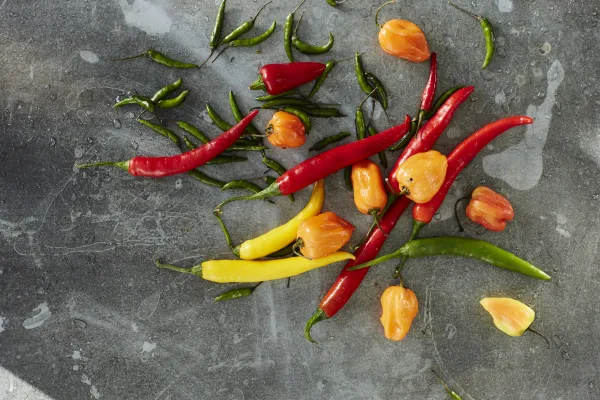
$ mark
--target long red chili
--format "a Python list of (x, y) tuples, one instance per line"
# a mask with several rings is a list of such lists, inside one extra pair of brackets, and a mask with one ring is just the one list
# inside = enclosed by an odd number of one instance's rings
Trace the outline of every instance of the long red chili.
[(134, 176), (141, 176), (157, 178), (188, 172), (206, 163), (225, 151), (243, 134), (246, 128), (258, 113), (257, 109), (242, 119), (239, 123), (215, 139), (193, 150), (174, 156), (153, 157), (137, 156), (127, 161), (119, 162), (103, 162), (92, 164), (85, 164), (77, 166), (80, 168), (96, 166), (114, 166), (125, 170), (130, 174)]
[(293, 62), (281, 64), (268, 64), (262, 67), (259, 72), (267, 91), (271, 95), (276, 95), (293, 89), (299, 86), (314, 80), (320, 76), (326, 68), (326, 64), (315, 62)]
[(470, 95), (474, 89), (473, 85), (460, 89), (451, 95), (431, 119), (428, 120), (418, 133), (405, 148), (388, 175), (387, 181), (389, 186), (393, 193), (399, 193), (399, 185), (395, 175), (397, 170), (404, 161), (414, 154), (427, 151), (431, 149), (439, 137), (448, 126), (456, 110)]
[(437, 83), (437, 56), (435, 52), (432, 52), (430, 58), (430, 71), (427, 83), (422, 94), (422, 99), (420, 107), (420, 112), (424, 112), (429, 111), (432, 105), (434, 100)]
[(306, 160), (285, 172), (272, 184), (260, 192), (249, 196), (243, 196), (231, 198), (216, 206), (215, 213), (219, 213), (222, 206), (232, 201), (241, 200), (255, 200), (273, 196), (288, 195), (296, 192), (344, 168), (357, 162), (370, 157), (386, 149), (407, 133), (410, 126), (410, 117), (406, 116), (404, 123), (391, 128), (385, 131), (361, 140), (336, 147)]
[[(347, 270), (361, 262), (368, 262), (377, 256), (387, 237), (411, 201), (404, 196), (395, 200), (378, 223), (381, 229), (377, 227), (369, 235), (365, 242), (355, 253), (356, 259), (347, 263), (339, 275), (336, 281), (321, 301), (316, 311), (307, 322), (305, 329), (305, 337), (312, 342), (310, 331), (312, 327), (321, 320), (333, 317), (338, 311), (342, 309), (359, 286), (366, 275), (368, 268), (351, 271)], [(430, 150), (449, 124), (455, 110), (475, 89), (471, 86), (459, 90), (451, 96), (422, 129), (411, 141), (400, 156), (392, 172), (405, 160), (416, 153)]]
[(422, 204), (416, 204), (413, 209), (414, 224), (422, 226), (429, 223), (441, 205), (449, 190), (458, 175), (475, 157), (479, 152), (495, 138), (509, 129), (521, 125), (533, 123), (533, 119), (526, 116), (512, 116), (491, 123), (485, 126), (470, 136), (462, 142), (448, 155), (447, 160), (448, 164), (447, 173), (443, 185), (433, 198), (429, 202)]

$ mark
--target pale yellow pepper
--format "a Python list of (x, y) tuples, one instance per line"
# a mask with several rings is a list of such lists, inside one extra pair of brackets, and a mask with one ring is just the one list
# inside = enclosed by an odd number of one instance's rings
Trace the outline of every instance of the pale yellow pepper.
[(336, 252), (325, 257), (312, 260), (301, 257), (292, 257), (284, 259), (258, 261), (236, 260), (210, 260), (194, 266), (188, 269), (167, 264), (163, 264), (158, 261), (156, 263), (156, 267), (174, 270), (180, 272), (193, 274), (205, 280), (221, 283), (230, 283), (257, 282), (274, 280), (296, 276), (305, 272), (337, 262), (350, 259), (355, 259), (353, 254), (345, 252)]
[(252, 260), (264, 257), (285, 247), (296, 240), (296, 235), (299, 227), (302, 222), (320, 213), (324, 203), (324, 184), (322, 180), (316, 183), (314, 187), (310, 198), (305, 208), (292, 219), (286, 223), (256, 238), (244, 242), (233, 249), (234, 254), (238, 255), (242, 260)]
[(489, 312), (496, 327), (503, 332), (511, 336), (521, 336), (529, 327), (533, 322), (535, 318), (535, 314), (534, 310), (517, 300), (509, 298), (483, 298), (480, 303), (485, 310)]

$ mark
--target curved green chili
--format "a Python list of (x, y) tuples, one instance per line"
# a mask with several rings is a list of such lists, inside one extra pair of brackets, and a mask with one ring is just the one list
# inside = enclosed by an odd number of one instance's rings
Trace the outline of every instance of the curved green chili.
[(242, 298), (252, 295), (254, 291), (260, 284), (260, 283), (252, 287), (247, 287), (229, 290), (215, 297), (214, 301), (217, 302), (225, 300), (235, 299)]
[(255, 184), (251, 182), (244, 180), (234, 180), (225, 184), (222, 188), (223, 192), (224, 190), (237, 189), (245, 189), (250, 191), (254, 193), (259, 193), (262, 189), (262, 188)]
[(324, 149), (326, 147), (331, 144), (338, 142), (351, 135), (351, 133), (349, 132), (343, 132), (336, 134), (326, 137), (322, 139), (316, 143), (310, 148), (309, 147), (309, 151), (315, 151)]
[(138, 55), (122, 58), (110, 60), (113, 61), (120, 61), (133, 59), (143, 57), (147, 57), (153, 61), (166, 66), (176, 68), (183, 69), (198, 68), (199, 66), (193, 63), (187, 63), (172, 59), (159, 52), (152, 49), (149, 49)]
[(307, 97), (311, 98), (315, 95), (322, 85), (326, 79), (330, 72), (337, 63), (353, 58), (354, 57), (345, 58), (340, 60), (331, 60), (326, 63), (326, 68), (316, 81)]
[[(271, 176), (265, 176), (264, 179), (267, 186), (269, 186), (275, 182), (276, 180), (277, 179)], [(287, 197), (289, 198), (291, 202), (295, 202), (295, 198), (293, 194), (289, 194)]]
[(142, 96), (137, 95), (133, 95), (119, 101), (113, 105), (113, 109), (114, 108), (120, 107), (124, 105), (135, 104), (143, 108), (147, 111), (154, 113), (155, 109), (155, 104), (152, 100)]
[(326, 0), (328, 4), (334, 7), (338, 6), (338, 5), (343, 3), (347, 0), (336, 1), (338, 0)]
[(300, 4), (298, 4), (294, 10), (286, 17), (284, 28), (284, 48), (287, 56), (290, 62), (294, 61), (292, 46), (292, 39), (294, 20), (294, 15), (298, 8), (307, 0), (303, 0)]
[(355, 119), (355, 124), (357, 139), (360, 140), (365, 139), (367, 134), (367, 129), (364, 117), (364, 113), (362, 109), (364, 102), (372, 96), (377, 89), (373, 89), (359, 104), (356, 110)]
[(194, 126), (184, 121), (176, 121), (177, 126), (186, 131), (186, 132), (190, 134), (200, 141), (205, 144), (209, 142), (210, 138), (205, 135), (204, 133)]
[(292, 114), (296, 116), (301, 120), (305, 127), (305, 134), (308, 135), (312, 127), (312, 126), (311, 118), (308, 113), (298, 108), (294, 107), (286, 107), (282, 110), (288, 113)]
[(176, 98), (159, 100), (157, 104), (157, 107), (165, 109), (168, 109), (176, 107), (182, 104), (189, 93), (189, 90), (184, 90), (178, 96), (174, 97)]
[(280, 258), (287, 257), (293, 255), (293, 251), (292, 249), (295, 244), (295, 242), (291, 243), (285, 247), (277, 251), (272, 253), (265, 257), (272, 258)]
[[(231, 110), (235, 120), (239, 122), (243, 119), (245, 115), (243, 114), (236, 101), (234, 93), (231, 90), (229, 93), (229, 102)], [(246, 132), (252, 135), (261, 136), (261, 134), (255, 126), (251, 122), (246, 129)]]
[(399, 142), (389, 148), (389, 150), (393, 152), (399, 150), (403, 148), (407, 145), (417, 132), (417, 125), (418, 123), (416, 119), (412, 119), (414, 120), (411, 120), (411, 126), (410, 130), (406, 134)]
[(234, 47), (249, 47), (257, 45), (261, 43), (271, 36), (274, 31), (276, 27), (276, 21), (274, 21), (270, 27), (263, 33), (254, 37), (242, 39), (238, 39), (230, 41), (226, 47), (213, 59), (212, 64), (229, 48)]
[(348, 166), (344, 168), (344, 179), (345, 187), (348, 191), (352, 191), (353, 189), (353, 187), (351, 177), (352, 166)]
[[(378, 157), (383, 168), (386, 169), (388, 168), (388, 163), (387, 156), (385, 150), (378, 153)], [(369, 136), (373, 136), (377, 134), (378, 133), (376, 129), (374, 127), (370, 126), (369, 126), (368, 130)]]
[(174, 91), (178, 89), (182, 84), (183, 83), (182, 78), (179, 78), (178, 80), (170, 84), (165, 86), (157, 91), (150, 99), (152, 102), (156, 102), (163, 99), (165, 96)]
[(271, 1), (266, 2), (250, 20), (246, 21), (236, 28), (229, 34), (219, 42), (219, 45), (231, 42), (247, 32), (253, 28), (256, 19), (263, 10)]
[(199, 146), (197, 146), (193, 143), (191, 141), (188, 136), (184, 135), (183, 138), (184, 143), (186, 147), (190, 150), (193, 150), (197, 148)]
[(314, 45), (310, 45), (306, 43), (299, 39), (297, 35), (297, 31), (301, 23), (305, 11), (303, 11), (293, 32), (292, 39), (292, 45), (299, 51), (304, 54), (310, 55), (314, 55), (323, 54), (329, 51), (332, 47), (334, 43), (334, 36), (329, 32), (329, 39), (327, 44), (320, 46)]
[(449, 1), (448, 4), (479, 21), (480, 25), (482, 29), (486, 46), (486, 52), (483, 64), (481, 68), (484, 69), (488, 66), (491, 61), (494, 54), (495, 46), (495, 38), (493, 29), (492, 25), (488, 19), (479, 15), (473, 13)]
[(217, 47), (219, 43), (223, 25), (225, 8), (226, 4), (226, 0), (223, 0), (218, 10), (217, 16), (216, 18), (215, 25), (212, 32), (209, 44), (211, 49), (211, 53)]
[(224, 132), (232, 128), (232, 125), (227, 122), (220, 116), (217, 113), (210, 105), (211, 104), (206, 104), (206, 110), (209, 117), (213, 122), (218, 127)]
[(180, 141), (179, 137), (174, 133), (168, 129), (162, 126), (143, 119), (137, 119), (137, 122), (151, 129), (157, 133), (168, 138), (177, 145), (179, 145)]
[(387, 94), (384, 87), (382, 83), (375, 75), (370, 72), (365, 73), (366, 78), (370, 81), (375, 88), (377, 97), (384, 110), (388, 109), (388, 99)]
[(436, 101), (431, 109), (424, 115), (423, 119), (427, 119), (431, 118), (450, 96), (460, 89), (464, 88), (464, 86), (455, 86), (442, 93)]
[(262, 163), (270, 169), (276, 172), (277, 174), (282, 175), (286, 172), (286, 168), (282, 166), (279, 162), (270, 158), (269, 159), (263, 151), (262, 154)]
[(433, 237), (435, 238), (418, 239), (407, 242), (395, 252), (380, 257), (374, 260), (349, 268), (349, 270), (354, 270), (376, 265), (391, 259), (406, 257), (410, 258), (423, 257), (442, 255), (451, 255), (476, 259), (490, 264), (494, 266), (516, 272), (539, 279), (548, 280), (552, 278), (546, 273), (528, 262), (507, 251), (481, 240), (461, 237)]
[(279, 99), (274, 99), (266, 102), (261, 105), (260, 108), (265, 109), (276, 107), (285, 106), (289, 106), (287, 105), (293, 106), (312, 105), (313, 103), (307, 99), (291, 98), (277, 98)]
[(361, 89), (364, 93), (369, 94), (373, 91), (374, 87), (370, 84), (366, 77), (364, 68), (362, 64), (361, 57), (360, 59), (361, 54), (357, 52), (355, 55), (355, 71), (357, 80)]
[(293, 90), (285, 92), (275, 95), (266, 95), (255, 97), (255, 100), (260, 101), (268, 101), (284, 97), (291, 96), (295, 95), (297, 93)]
[(296, 107), (303, 111), (312, 117), (322, 118), (339, 117), (345, 117), (345, 115), (341, 113), (340, 109), (334, 108), (318, 108)]
[(188, 171), (188, 175), (193, 178), (200, 182), (210, 186), (222, 188), (225, 184), (225, 182), (219, 180), (211, 177), (196, 169), (194, 170)]

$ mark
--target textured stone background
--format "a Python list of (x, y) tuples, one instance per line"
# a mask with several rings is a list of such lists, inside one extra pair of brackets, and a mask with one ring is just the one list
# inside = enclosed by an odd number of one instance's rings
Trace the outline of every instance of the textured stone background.
[[(135, 123), (131, 109), (112, 110), (114, 98), (132, 88), (147, 94), (181, 76), (192, 92), (184, 106), (162, 116), (167, 119), (184, 118), (217, 136), (203, 110), (207, 101), (228, 118), (227, 92), (233, 89), (246, 110), (256, 104), (247, 86), (263, 63), (286, 61), (281, 41), (283, 20), (296, 1), (274, 1), (258, 20), (255, 32), (263, 31), (275, 18), (280, 25), (274, 35), (257, 49), (237, 49), (199, 71), (170, 70), (145, 60), (116, 63), (107, 60), (155, 47), (179, 59), (203, 61), (217, 6), (213, 1), (176, 0), (50, 1), (0, 0), (0, 306), (0, 398), (5, 399), (210, 399), (445, 399), (444, 391), (429, 370), (435, 368), (464, 399), (600, 399), (597, 350), (600, 339), (598, 249), (600, 134), (598, 126), (598, 2), (493, 0), (484, 4), (460, 3), (490, 18), (497, 31), (497, 53), (488, 71), (479, 70), (484, 51), (479, 24), (439, 1), (403, 2), (385, 9), (381, 18), (402, 17), (423, 27), (430, 45), (439, 54), (441, 90), (459, 84), (473, 84), (477, 90), (459, 112), (436, 148), (446, 152), (479, 126), (506, 115), (527, 113), (537, 119), (532, 127), (515, 129), (493, 142), (461, 175), (433, 224), (422, 235), (458, 234), (451, 210), (454, 201), (482, 183), (503, 192), (516, 207), (516, 219), (504, 233), (487, 233), (468, 223), (466, 236), (481, 237), (526, 257), (553, 275), (553, 281), (541, 282), (466, 259), (445, 258), (413, 260), (404, 277), (419, 297), (421, 312), (405, 341), (390, 343), (381, 334), (379, 295), (390, 282), (391, 265), (370, 271), (361, 290), (336, 317), (315, 327), (316, 347), (302, 339), (303, 325), (339, 271), (340, 264), (293, 278), (289, 289), (283, 281), (262, 285), (250, 299), (214, 305), (213, 297), (225, 288), (192, 277), (157, 271), (151, 262), (157, 257), (187, 265), (209, 257), (229, 255), (212, 213), (213, 206), (230, 195), (180, 176), (161, 180), (134, 179), (119, 170), (75, 171), (74, 162), (128, 158), (136, 154), (176, 153), (172, 144)], [(384, 80), (390, 94), (390, 113), (396, 122), (415, 109), (428, 72), (426, 64), (412, 64), (384, 55), (377, 46), (373, 16), (378, 3), (351, 0), (333, 9), (322, 0), (308, 0), (301, 35), (320, 43), (331, 30), (337, 39), (332, 53), (311, 59), (341, 58), (363, 50), (366, 67)], [(353, 129), (353, 111), (362, 95), (355, 81), (352, 61), (338, 65), (317, 97), (320, 101), (341, 103), (349, 118), (316, 121), (307, 146), (299, 150), (269, 152), (288, 167), (307, 157), (307, 148), (325, 135)], [(261, 202), (231, 204), (226, 216), (236, 242), (255, 236), (293, 216), (310, 194), (303, 190), (293, 206), (283, 197), (276, 206)], [(537, 310), (536, 328), (551, 338), (551, 349), (533, 333), (513, 339), (497, 331), (477, 301), (488, 294), (517, 297)], [(357, 225), (356, 238), (364, 236), (370, 220), (355, 211), (350, 194), (343, 190), (341, 175), (326, 180), (327, 206)], [(248, 163), (204, 170), (223, 179), (260, 177), (264, 171), (257, 154)], [(228, 0), (226, 31), (253, 15), (261, 3)], [(404, 216), (383, 250), (390, 251), (407, 239), (411, 220)], [(376, 126), (382, 130), (388, 126), (382, 114), (376, 111)], [(257, 120), (263, 126), (271, 114), (263, 111)]]

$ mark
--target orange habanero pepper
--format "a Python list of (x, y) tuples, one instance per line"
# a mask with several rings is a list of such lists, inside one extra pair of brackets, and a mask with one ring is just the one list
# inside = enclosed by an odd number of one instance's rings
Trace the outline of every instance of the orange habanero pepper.
[(382, 49), (388, 54), (414, 62), (422, 62), (428, 59), (431, 54), (423, 31), (414, 23), (406, 20), (396, 19), (391, 20), (382, 25), (378, 21), (378, 15), (382, 8), (389, 4), (396, 3), (395, 0), (384, 3), (376, 12), (375, 21), (380, 30), (378, 36), (379, 42)]
[(282, 111), (277, 111), (267, 125), (266, 132), (268, 141), (275, 146), (282, 148), (294, 148), (302, 146), (306, 140), (305, 127), (301, 120), (295, 115)]
[(299, 226), (297, 234), (297, 240), (294, 246), (294, 253), (298, 247), (303, 257), (314, 259), (324, 257), (335, 252), (341, 248), (349, 241), (354, 229), (352, 225), (332, 212), (326, 212), (303, 221)]
[(396, 180), (398, 181), (400, 193), (406, 194), (406, 196), (418, 204), (426, 203), (433, 198), (443, 184), (446, 174), (448, 165), (447, 158), (436, 150), (431, 150), (426, 152), (416, 154), (408, 158), (405, 162), (401, 164), (396, 173)]
[(367, 159), (352, 165), (351, 176), (355, 204), (357, 208), (361, 213), (376, 216), (382, 211), (387, 202), (387, 195), (379, 167), (372, 161)]
[(487, 187), (480, 186), (474, 189), (471, 196), (471, 199), (466, 209), (466, 215), (470, 220), (483, 226), (487, 229), (493, 231), (503, 231), (506, 226), (506, 222), (514, 219), (514, 211), (512, 206), (506, 198)]
[(380, 320), (383, 326), (385, 337), (394, 341), (400, 341), (406, 336), (410, 329), (413, 319), (418, 315), (418, 299), (413, 291), (402, 286), (390, 286), (384, 292), (381, 297), (381, 303), (383, 311)]

